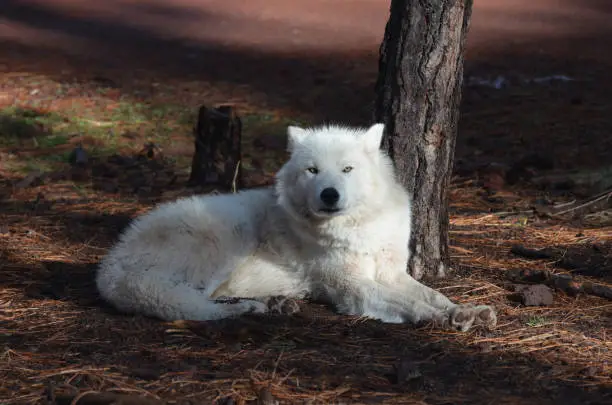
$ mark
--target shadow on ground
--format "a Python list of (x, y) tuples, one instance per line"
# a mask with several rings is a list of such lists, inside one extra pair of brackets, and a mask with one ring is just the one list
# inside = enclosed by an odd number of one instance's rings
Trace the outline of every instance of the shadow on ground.
[[(261, 378), (288, 377), (281, 384), (287, 389), (322, 397), (329, 395), (339, 401), (379, 401), (400, 394), (432, 404), (464, 403), (479, 404), (494, 402), (504, 404), (605, 404), (610, 397), (609, 390), (580, 387), (580, 381), (568, 381), (556, 366), (544, 364), (530, 354), (488, 351), (481, 346), (462, 346), (450, 335), (430, 334), (427, 329), (403, 325), (389, 325), (337, 316), (326, 309), (312, 304), (302, 304), (303, 312), (292, 317), (252, 316), (214, 322), (180, 322), (172, 325), (148, 318), (119, 314), (99, 299), (93, 284), (95, 266), (61, 262), (43, 262), (33, 266), (18, 266), (19, 270), (3, 259), (1, 265), (9, 267), (0, 272), (1, 287), (26, 291), (23, 304), (39, 308), (25, 320), (8, 320), (2, 327), (13, 332), (0, 338), (0, 342), (14, 353), (35, 353), (51, 362), (75, 369), (87, 368), (108, 370), (106, 375), (153, 391), (171, 389), (177, 376), (187, 376), (195, 387), (204, 391), (196, 398), (212, 400), (215, 394), (205, 395), (205, 391), (226, 390), (231, 382), (249, 378), (249, 370), (258, 370)], [(94, 389), (105, 376), (91, 371), (88, 378), (73, 379), (71, 385), (82, 390)], [(29, 380), (36, 382), (39, 378), (61, 385), (62, 377), (45, 379), (42, 372)], [(475, 337), (494, 337), (495, 333), (475, 332)], [(588, 384), (588, 375), (582, 381)]]

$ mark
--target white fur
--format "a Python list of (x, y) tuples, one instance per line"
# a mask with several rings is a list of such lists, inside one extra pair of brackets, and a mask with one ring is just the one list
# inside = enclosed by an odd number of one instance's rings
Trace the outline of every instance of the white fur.
[[(136, 219), (101, 263), (97, 277), (97, 286), (102, 296), (123, 312), (137, 312), (165, 319), (213, 320), (251, 312), (268, 312), (267, 299), (272, 296), (299, 298), (306, 296), (331, 304), (341, 313), (375, 318), (387, 322), (407, 322), (434, 321), (466, 330), (475, 322), (495, 324), (494, 313), (489, 307), (458, 306), (441, 294), (416, 281), (406, 271), (412, 212), (409, 195), (395, 179), (391, 160), (379, 149), (384, 129), (382, 123), (365, 130), (333, 126), (307, 129), (288, 127), (288, 143), (291, 157), (277, 174), (275, 187), (250, 190), (230, 195), (196, 196), (161, 205), (147, 214)], [(320, 198), (322, 190), (333, 187), (340, 194), (332, 211), (320, 211), (327, 207)], [(214, 299), (222, 296), (248, 298), (222, 304)]]

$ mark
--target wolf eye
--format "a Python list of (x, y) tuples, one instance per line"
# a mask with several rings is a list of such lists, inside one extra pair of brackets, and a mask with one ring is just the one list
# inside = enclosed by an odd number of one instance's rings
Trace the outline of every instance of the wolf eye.
[(351, 166), (347, 166), (345, 167), (344, 167), (343, 171), (344, 173), (348, 173), (352, 171), (353, 169), (353, 167)]
[(310, 173), (314, 174), (318, 174), (319, 172), (318, 168), (314, 167), (310, 167), (307, 169)]

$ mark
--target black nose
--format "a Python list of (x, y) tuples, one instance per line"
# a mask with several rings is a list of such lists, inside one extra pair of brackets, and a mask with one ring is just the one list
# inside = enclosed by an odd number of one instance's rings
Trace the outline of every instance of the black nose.
[(334, 188), (326, 188), (320, 193), (320, 198), (323, 203), (328, 206), (332, 206), (336, 205), (339, 200), (340, 196), (339, 192)]

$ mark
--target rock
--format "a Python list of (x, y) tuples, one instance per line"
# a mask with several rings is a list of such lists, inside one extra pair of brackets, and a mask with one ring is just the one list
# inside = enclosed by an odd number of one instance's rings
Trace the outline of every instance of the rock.
[(72, 150), (68, 158), (70, 165), (78, 167), (84, 167), (87, 165), (89, 158), (87, 153), (84, 149), (80, 143)]
[(528, 306), (548, 306), (553, 304), (553, 297), (552, 290), (545, 285), (541, 284), (537, 284), (535, 285), (519, 285), (515, 286), (515, 290), (520, 301), (523, 305)]
[(34, 172), (29, 174), (25, 177), (15, 182), (14, 185), (15, 189), (23, 189), (31, 187), (35, 187), (43, 183), (45, 174), (39, 171)]

